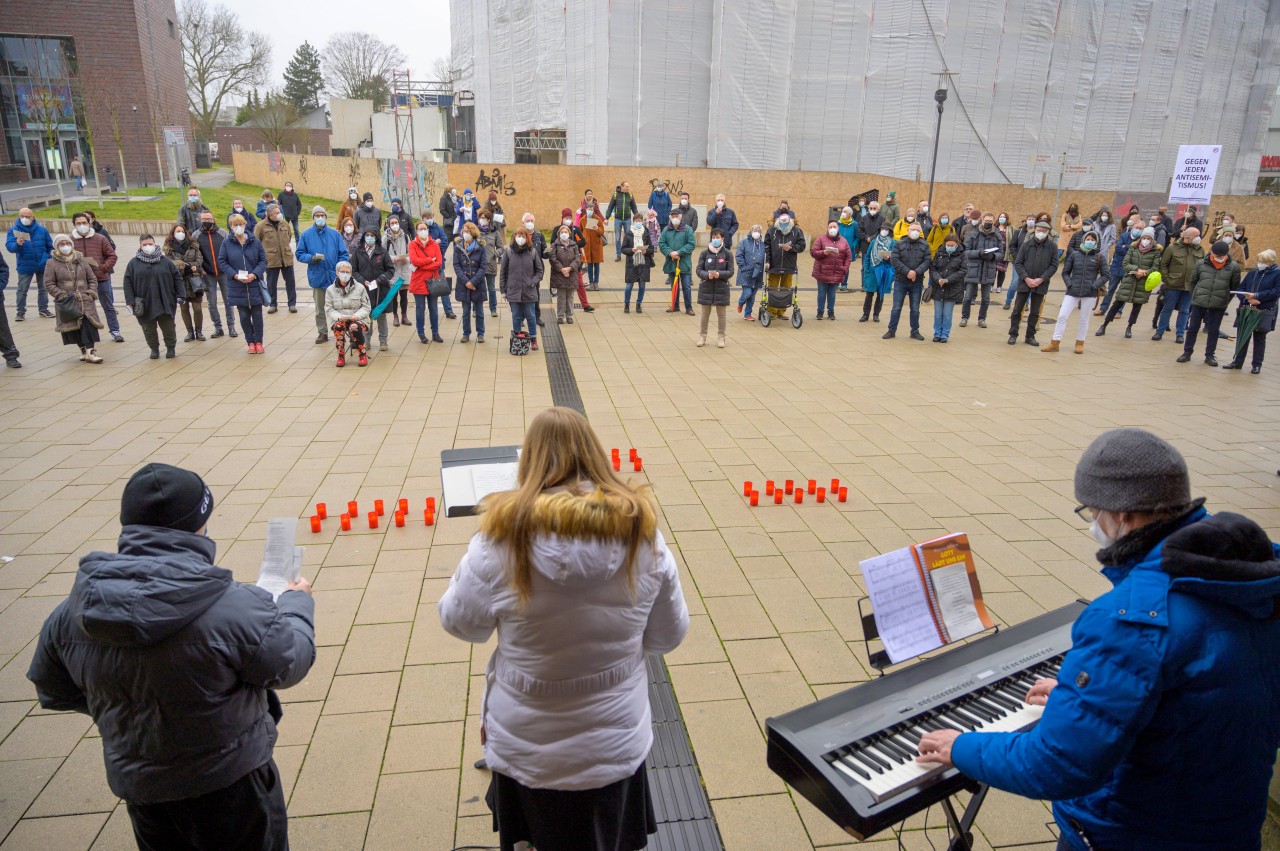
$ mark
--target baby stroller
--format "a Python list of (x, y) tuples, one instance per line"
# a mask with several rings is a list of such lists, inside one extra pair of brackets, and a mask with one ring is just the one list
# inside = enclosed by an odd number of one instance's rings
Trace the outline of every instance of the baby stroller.
[(767, 328), (774, 319), (785, 319), (787, 312), (791, 312), (790, 320), (793, 328), (799, 329), (804, 321), (798, 305), (798, 287), (795, 283), (796, 275), (790, 275), (791, 286), (769, 286), (766, 279), (765, 294), (758, 315), (759, 324)]

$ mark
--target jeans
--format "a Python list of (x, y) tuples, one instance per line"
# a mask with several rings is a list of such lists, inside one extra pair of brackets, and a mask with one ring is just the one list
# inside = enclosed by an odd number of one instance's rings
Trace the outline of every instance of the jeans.
[(934, 336), (944, 340), (949, 339), (955, 302), (947, 300), (934, 299)]
[(1034, 338), (1046, 292), (1040, 286), (1028, 292), (1018, 292), (1015, 298), (1011, 317), (1009, 335), (1014, 338), (1018, 335), (1023, 311), (1029, 301), (1030, 307), (1026, 329), (1026, 339)]
[[(246, 306), (237, 306), (246, 343), (263, 343), (263, 304)], [(230, 314), (228, 310), (228, 320), (230, 323)]]
[(598, 286), (600, 274), (600, 263), (589, 263), (585, 265), (588, 282), (591, 286)]
[(1005, 301), (1006, 308), (1010, 306), (1015, 296), (1020, 277), (1017, 271), (1016, 265), (1011, 264), (1009, 268), (1011, 272), (1011, 280), (1006, 292)]
[(1111, 271), (1109, 274), (1110, 281), (1108, 289), (1102, 301), (1098, 306), (1098, 312), (1106, 313), (1112, 302), (1115, 293), (1123, 277), (1123, 271)]
[(628, 282), (625, 284), (624, 297), (624, 304), (630, 306), (633, 286), (638, 287), (637, 295), (635, 303), (638, 306), (642, 304), (647, 284), (644, 280), (637, 282)]
[(97, 282), (99, 303), (103, 311), (109, 332), (113, 335), (119, 334), (120, 329), (118, 314), (114, 305), (114, 297), (112, 281), (110, 275), (106, 280)]
[(757, 285), (748, 285), (742, 287), (742, 292), (738, 301), (739, 305), (743, 306), (743, 313), (745, 317), (751, 317), (755, 304), (755, 300), (756, 294), (759, 288)]
[(893, 303), (888, 328), (888, 332), (896, 332), (904, 302), (909, 298), (910, 304), (909, 320), (912, 333), (919, 333), (919, 308), (921, 295), (923, 291), (923, 283), (919, 280), (914, 282), (895, 280), (893, 291)]
[(464, 337), (470, 336), (472, 328), (471, 317), (474, 312), (476, 333), (480, 336), (485, 335), (485, 322), (483, 306), (483, 302), (477, 301), (464, 301), (460, 303), (462, 315), (462, 332)]
[(7, 361), (16, 361), (19, 356), (19, 352), (13, 339), (1, 293), (0, 294), (0, 355)]
[[(496, 281), (496, 274), (492, 275), (486, 274), (485, 278), (487, 283), (489, 311), (496, 314), (497, 308), (497, 299), (498, 295)], [(446, 313), (452, 313), (452, 305), (446, 306)], [(467, 303), (463, 302), (462, 307), (465, 315), (467, 308)]]
[(1054, 341), (1062, 341), (1071, 312), (1078, 307), (1079, 311), (1078, 325), (1076, 339), (1081, 342), (1087, 337), (1092, 310), (1096, 302), (1096, 296), (1078, 298), (1070, 295), (1066, 295), (1059, 313), (1052, 337)]
[(158, 350), (161, 335), (167, 350), (173, 350), (176, 346), (176, 336), (175, 317), (170, 314), (163, 314), (149, 320), (138, 319), (145, 340), (149, 348), (153, 351)]
[(1221, 323), (1225, 313), (1225, 309), (1211, 309), (1192, 304), (1190, 318), (1184, 342), (1184, 353), (1189, 355), (1194, 352), (1195, 345), (1202, 320), (1207, 332), (1207, 339), (1205, 349), (1205, 358), (1214, 357)]
[(37, 282), (37, 304), (39, 312), (43, 313), (49, 310), (49, 297), (44, 285), (44, 269), (34, 273), (19, 273), (16, 300), (16, 313), (19, 318), (24, 317), (26, 310), (27, 295), (33, 276)]
[(817, 283), (818, 292), (817, 299), (817, 316), (821, 317), (825, 310), (829, 312), (833, 312), (836, 298), (836, 289), (839, 285), (835, 283), (827, 283), (819, 281)]
[(273, 760), (269, 761), (226, 787), (201, 796), (153, 804), (126, 804), (139, 851), (158, 851), (175, 848), (252, 848), (267, 851), (284, 851), (289, 846), (286, 807), (280, 776)]
[(414, 294), (415, 304), (415, 322), (416, 330), (420, 338), (425, 337), (424, 328), (425, 315), (429, 309), (431, 333), (433, 337), (438, 336), (439, 324), (438, 297), (428, 296), (424, 294)]
[(446, 294), (438, 298), (442, 300), (443, 311), (446, 317), (450, 318), (454, 318), (454, 309), (450, 294)]
[(615, 259), (621, 258), (623, 235), (628, 223), (621, 218), (615, 218), (614, 225), (614, 233)]
[[(673, 307), (678, 311), (680, 293), (683, 293), (683, 298), (686, 311), (692, 310), (691, 285), (690, 276), (682, 273), (680, 280), (680, 291), (677, 295)], [(669, 292), (673, 286), (674, 275), (668, 275), (666, 283)]]
[[(979, 285), (975, 283), (966, 283), (962, 306), (961, 319), (969, 320), (971, 309), (971, 304), (979, 294)], [(990, 303), (990, 292), (992, 288), (992, 282), (985, 282), (980, 285), (981, 293), (979, 313), (978, 317), (979, 321), (985, 321)]]
[(311, 290), (315, 312), (315, 321), (318, 333), (327, 338), (328, 334), (328, 329), (325, 305), (326, 289), (312, 287)]
[(536, 319), (533, 302), (508, 302), (512, 317), (513, 334), (521, 331), (523, 326), (527, 327), (528, 336), (535, 341), (537, 337), (537, 330)]
[(1164, 304), (1159, 316), (1156, 331), (1162, 334), (1168, 330), (1171, 314), (1176, 310), (1178, 315), (1176, 322), (1176, 332), (1178, 336), (1185, 335), (1188, 319), (1188, 309), (1191, 304), (1191, 291), (1165, 290), (1164, 294)]
[(85, 186), (85, 180), (83, 176), (78, 176), (78, 174), (75, 178), (77, 190), (83, 190)]
[[(227, 288), (224, 276), (205, 275), (206, 291), (208, 302), (208, 309), (214, 324), (215, 331), (221, 331), (223, 326), (222, 320), (218, 306), (219, 292), (226, 308), (226, 325), (228, 331), (235, 331), (235, 323), (234, 314), (226, 302)], [(323, 329), (323, 321), (324, 289), (318, 289), (313, 292), (319, 294), (319, 301), (317, 310), (318, 324)]]
[(299, 229), (297, 217), (290, 219), (286, 219), (290, 225), (292, 230), (294, 244), (296, 245), (297, 238), (301, 232)]
[(294, 270), (292, 266), (267, 269), (267, 281), (271, 297), (270, 307), (278, 307), (278, 280), (283, 275), (287, 299), (287, 306), (293, 309), (296, 305), (296, 284)]

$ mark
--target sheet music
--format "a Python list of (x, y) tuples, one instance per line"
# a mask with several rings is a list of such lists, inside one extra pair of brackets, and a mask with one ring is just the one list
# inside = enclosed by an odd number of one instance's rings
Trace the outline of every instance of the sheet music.
[(956, 641), (978, 633), (986, 629), (976, 609), (973, 591), (965, 563), (961, 562), (953, 565), (936, 568), (930, 571), (942, 617), (951, 640)]
[(296, 536), (296, 521), (291, 518), (273, 518), (268, 523), (267, 538), (257, 586), (269, 591), (275, 600), (286, 590), (288, 583), (300, 576), (303, 557), (303, 548), (295, 546)]
[(890, 660), (894, 663), (937, 649), (943, 644), (934, 620), (929, 600), (910, 547), (904, 548), (862, 561), (860, 565), (871, 602), (877, 628)]
[(481, 465), (471, 468), (475, 502), (478, 504), (483, 497), (491, 493), (513, 490), (516, 486), (518, 463), (509, 463)]

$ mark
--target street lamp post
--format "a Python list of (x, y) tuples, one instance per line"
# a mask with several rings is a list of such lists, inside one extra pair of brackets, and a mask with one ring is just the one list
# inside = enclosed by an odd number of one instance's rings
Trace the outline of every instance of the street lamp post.
[[(142, 150), (142, 144), (137, 105), (132, 105), (132, 112), (134, 117), (135, 131), (135, 136), (137, 144), (137, 149), (141, 154)], [(142, 182), (144, 187), (149, 186), (146, 168), (146, 159), (144, 155), (141, 159), (142, 177)]]
[(936, 90), (934, 94), (934, 98), (937, 104), (937, 119), (928, 193), (928, 206), (932, 211), (932, 198), (934, 187), (938, 154), (940, 141), (941, 122), (944, 109), (944, 104), (947, 98), (948, 90), (944, 87)]

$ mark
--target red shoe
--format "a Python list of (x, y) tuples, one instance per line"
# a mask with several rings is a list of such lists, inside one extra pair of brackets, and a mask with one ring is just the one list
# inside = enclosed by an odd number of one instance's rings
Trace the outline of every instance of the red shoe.
[(737, 311), (740, 315), (743, 311), (744, 306), (740, 302), (737, 306)]
[(256, 354), (256, 344), (252, 343), (247, 343), (247, 354)]
[(337, 355), (336, 364), (337, 367), (345, 367), (345, 355), (341, 353)]
[(256, 351), (260, 354), (264, 353), (263, 343), (260, 342), (256, 344)]
[(536, 338), (531, 341), (531, 349), (535, 351), (539, 350), (538, 349), (538, 344)]
[(358, 360), (358, 366), (363, 367), (367, 366), (368, 362), (367, 354), (361, 353)]

